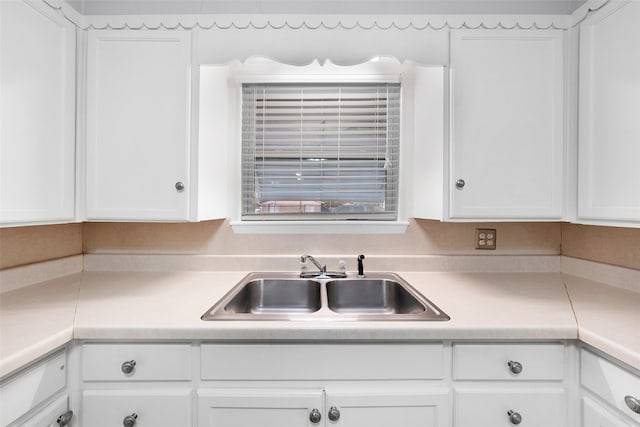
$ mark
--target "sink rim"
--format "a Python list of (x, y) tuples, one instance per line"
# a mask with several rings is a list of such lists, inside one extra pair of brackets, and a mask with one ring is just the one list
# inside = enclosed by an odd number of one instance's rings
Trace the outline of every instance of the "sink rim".
[[(354, 274), (348, 274), (346, 278), (301, 278), (297, 272), (251, 272), (244, 277), (218, 301), (200, 317), (204, 321), (214, 321), (218, 320), (233, 321), (329, 321), (335, 322), (374, 321), (395, 322), (400, 321), (449, 321), (450, 317), (426, 297), (412, 287), (409, 283), (396, 273), (388, 272), (371, 272), (364, 278), (359, 278)], [(320, 283), (320, 308), (313, 312), (287, 311), (252, 313), (234, 313), (228, 312), (224, 309), (228, 304), (246, 285), (252, 281), (263, 279), (312, 281)], [(425, 310), (419, 313), (389, 313), (358, 311), (338, 312), (329, 308), (327, 286), (329, 282), (368, 280), (391, 280), (396, 282), (423, 306)]]

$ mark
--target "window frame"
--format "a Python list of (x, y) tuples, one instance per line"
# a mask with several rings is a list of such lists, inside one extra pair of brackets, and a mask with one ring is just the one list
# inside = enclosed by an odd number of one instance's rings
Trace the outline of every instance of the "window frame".
[[(262, 90), (277, 91), (281, 90), (295, 96), (297, 91), (303, 92), (307, 89), (322, 94), (325, 89), (331, 90), (326, 94), (339, 93), (343, 85), (347, 91), (358, 90), (359, 85), (374, 92), (382, 88), (386, 91), (385, 112), (384, 154), (382, 159), (371, 150), (367, 154), (371, 156), (358, 159), (351, 157), (340, 158), (340, 154), (349, 155), (348, 143), (344, 149), (333, 146), (335, 158), (329, 156), (328, 163), (334, 163), (339, 167), (352, 161), (391, 162), (392, 168), (389, 174), (385, 173), (381, 183), (363, 182), (363, 185), (383, 185), (383, 189), (376, 194), (384, 200), (384, 206), (391, 208), (380, 212), (368, 211), (355, 213), (347, 212), (318, 212), (308, 213), (300, 212), (278, 213), (250, 213), (250, 207), (259, 205), (256, 199), (252, 199), (251, 188), (255, 192), (258, 187), (256, 181), (259, 174), (257, 163), (258, 154), (255, 150), (264, 143), (263, 149), (269, 147), (265, 135), (252, 137), (259, 126), (252, 123), (249, 129), (245, 129), (247, 114), (252, 121), (260, 119), (257, 111), (265, 104), (257, 103), (241, 105), (243, 124), (241, 135), (242, 156), (241, 173), (242, 177), (241, 198), (242, 207), (241, 215), (242, 221), (344, 221), (380, 221), (389, 222), (398, 220), (400, 162), (402, 98), (401, 97), (401, 82), (360, 81), (356, 82), (346, 82), (339, 76), (332, 76), (336, 81), (322, 82), (282, 82), (254, 83), (242, 82), (241, 87), (243, 95), (242, 104), (247, 97), (245, 91), (249, 94), (259, 94), (262, 86)], [(285, 169), (298, 162), (302, 168), (310, 173), (320, 173), (323, 169), (322, 165), (305, 162), (306, 153), (300, 144), (300, 157), (291, 157), (289, 161), (280, 159)], [(326, 186), (330, 187), (333, 182), (331, 178), (326, 180), (309, 175), (318, 191)], [(266, 190), (275, 191), (279, 185), (286, 190), (296, 189), (297, 183), (287, 183), (288, 179), (284, 178), (284, 182), (272, 188), (266, 184)], [(335, 189), (336, 197), (341, 198), (346, 187), (340, 187), (338, 178)], [(340, 110), (341, 101), (326, 106)], [(398, 114), (392, 121), (387, 114), (393, 110)], [(339, 127), (336, 134), (345, 136), (343, 127)], [(341, 199), (348, 203), (353, 202), (357, 205), (358, 199)], [(377, 174), (387, 169), (386, 167), (374, 169)], [(271, 136), (286, 138), (285, 134), (276, 133)], [(339, 175), (348, 180), (355, 178), (348, 175)], [(331, 153), (332, 147), (330, 138), (327, 148)], [(328, 201), (320, 198), (314, 201), (322, 203)], [(271, 154), (271, 161), (277, 161)], [(374, 147), (364, 145), (370, 150)], [(296, 148), (295, 144), (291, 144), (291, 148)], [(293, 114), (292, 119), (299, 119)], [(293, 153), (298, 156), (297, 149)], [(393, 104), (388, 104), (390, 98)], [(332, 133), (337, 131), (331, 128)], [(305, 198), (301, 197), (298, 202)]]

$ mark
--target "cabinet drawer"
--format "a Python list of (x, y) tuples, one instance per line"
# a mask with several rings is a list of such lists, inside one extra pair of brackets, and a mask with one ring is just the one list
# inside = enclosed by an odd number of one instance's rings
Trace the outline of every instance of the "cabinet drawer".
[(161, 389), (159, 390), (88, 390), (83, 393), (82, 419), (81, 426), (102, 427), (122, 426), (126, 417), (135, 417), (135, 427), (165, 427), (192, 426), (191, 389), (175, 390)]
[[(186, 344), (85, 344), (82, 350), (82, 376), (84, 381), (180, 381), (191, 380), (191, 346)], [(127, 374), (127, 366), (132, 369)]]
[(630, 409), (625, 401), (625, 396), (630, 396), (640, 400), (640, 377), (636, 376), (624, 369), (590, 352), (583, 349), (581, 352), (581, 384), (588, 389), (605, 400), (636, 421), (640, 423), (640, 414), (634, 412)]
[(443, 345), (439, 343), (419, 343), (415, 344), (237, 344), (204, 344), (201, 348), (201, 369), (202, 379), (211, 380), (356, 380), (427, 379), (443, 379)]
[(503, 387), (488, 389), (456, 389), (454, 393), (455, 427), (513, 427), (514, 423), (510, 420), (510, 416), (521, 416), (521, 426), (566, 427), (566, 403), (563, 389), (551, 388), (538, 389), (533, 391), (529, 388), (520, 388)]
[(485, 345), (479, 344), (456, 344), (453, 348), (453, 380), (562, 380), (564, 376), (565, 348), (563, 344), (519, 344), (511, 345), (489, 344)]
[(0, 402), (2, 406), (0, 413), (0, 425), (5, 426), (27, 413), (31, 409), (44, 402), (66, 386), (66, 356), (64, 350), (32, 366), (3, 382), (0, 389)]
[(610, 411), (591, 399), (585, 396), (582, 400), (582, 427), (630, 427), (630, 424), (623, 421), (617, 416)]

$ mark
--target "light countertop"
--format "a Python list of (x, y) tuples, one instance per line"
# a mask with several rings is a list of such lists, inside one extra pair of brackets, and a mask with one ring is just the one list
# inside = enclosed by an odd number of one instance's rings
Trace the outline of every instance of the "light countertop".
[(538, 340), (579, 339), (636, 368), (640, 368), (640, 337), (633, 330), (640, 322), (640, 294), (560, 273), (475, 273), (397, 272), (401, 276), (451, 317), (447, 322), (422, 322), (250, 321), (201, 321), (200, 316), (245, 276), (245, 272), (180, 271), (175, 272), (86, 272), (3, 293), (1, 303), (0, 377), (5, 375), (75, 338), (90, 340), (402, 340)]
[(81, 272), (9, 292), (5, 292), (0, 295), (0, 377), (27, 364), (50, 351), (67, 343), (73, 338), (73, 330), (75, 314), (81, 282)]

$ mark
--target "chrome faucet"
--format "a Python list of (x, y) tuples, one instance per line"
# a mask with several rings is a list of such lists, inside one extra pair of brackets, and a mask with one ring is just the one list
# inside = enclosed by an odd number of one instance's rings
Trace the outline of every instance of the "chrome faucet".
[[(301, 263), (302, 270), (300, 274), (300, 278), (315, 278), (319, 279), (336, 278), (343, 278), (347, 277), (346, 273), (341, 266), (341, 271), (337, 272), (333, 271), (331, 272), (327, 272), (327, 266), (319, 263), (313, 256), (309, 255), (302, 255), (300, 259)], [(319, 270), (316, 272), (305, 272), (306, 264), (307, 260), (311, 261), (317, 268)]]
[[(318, 269), (319, 270), (319, 274), (317, 275), (322, 275), (326, 273), (326, 265), (321, 265), (313, 256), (309, 255), (302, 255), (301, 258), (301, 264), (305, 264), (307, 260), (311, 261)], [(303, 273), (301, 273), (301, 277)]]

